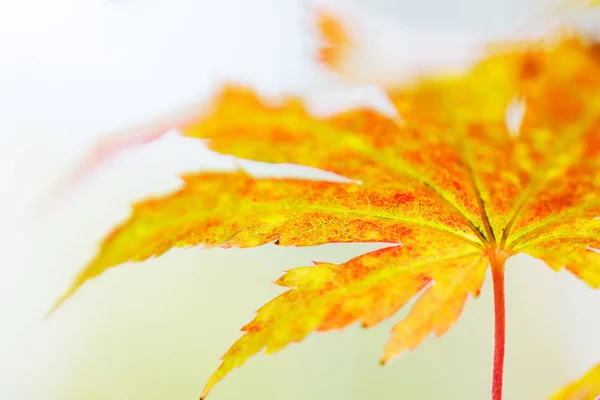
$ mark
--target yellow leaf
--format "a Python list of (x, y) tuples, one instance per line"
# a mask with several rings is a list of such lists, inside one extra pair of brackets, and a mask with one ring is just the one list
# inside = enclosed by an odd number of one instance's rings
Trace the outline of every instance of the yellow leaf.
[(551, 400), (597, 400), (600, 396), (600, 364), (598, 364), (594, 367), (579, 380), (570, 384), (552, 397)]

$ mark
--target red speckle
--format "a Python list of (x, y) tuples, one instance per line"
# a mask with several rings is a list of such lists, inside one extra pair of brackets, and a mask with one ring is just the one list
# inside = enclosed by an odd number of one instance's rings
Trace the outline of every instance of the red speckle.
[(414, 195), (413, 195), (409, 193), (398, 193), (394, 194), (394, 199), (397, 203), (406, 204), (414, 201), (415, 199)]

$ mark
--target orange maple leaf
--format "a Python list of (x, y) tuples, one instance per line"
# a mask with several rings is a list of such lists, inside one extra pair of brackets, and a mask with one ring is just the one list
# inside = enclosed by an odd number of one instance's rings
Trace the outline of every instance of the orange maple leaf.
[[(600, 44), (571, 35), (551, 41), (515, 46), (491, 54), (464, 74), (428, 77), (409, 86), (385, 88), (403, 122), (368, 108), (355, 109), (328, 117), (315, 117), (308, 112), (302, 100), (292, 97), (279, 106), (265, 103), (251, 89), (232, 86), (224, 89), (204, 116), (180, 125), (183, 136), (208, 140), (208, 147), (218, 152), (261, 162), (299, 164), (326, 170), (354, 180), (346, 183), (296, 179), (256, 178), (241, 171), (196, 173), (184, 176), (184, 187), (170, 195), (144, 200), (135, 205), (131, 216), (105, 238), (97, 255), (79, 275), (58, 305), (89, 279), (123, 263), (158, 256), (172, 248), (197, 245), (250, 247), (270, 243), (305, 246), (336, 242), (386, 242), (394, 245), (338, 264), (322, 263), (290, 270), (275, 283), (290, 289), (261, 308), (255, 319), (243, 328), (244, 335), (226, 352), (221, 365), (207, 383), (202, 398), (231, 370), (262, 350), (273, 353), (313, 332), (340, 329), (357, 321), (368, 328), (392, 316), (411, 299), (418, 297), (410, 313), (393, 328), (381, 362), (419, 345), (429, 334), (443, 335), (458, 318), (469, 294), (477, 297), (489, 264), (494, 282), (496, 325), (493, 400), (501, 399), (504, 350), (504, 266), (507, 258), (523, 252), (544, 260), (552, 269), (566, 268), (593, 288), (600, 287), (600, 96)], [(333, 20), (324, 20), (324, 28), (335, 43), (349, 43)], [(516, 108), (522, 110), (518, 123), (507, 123), (507, 114)], [(338, 62), (338, 52), (323, 59)]]

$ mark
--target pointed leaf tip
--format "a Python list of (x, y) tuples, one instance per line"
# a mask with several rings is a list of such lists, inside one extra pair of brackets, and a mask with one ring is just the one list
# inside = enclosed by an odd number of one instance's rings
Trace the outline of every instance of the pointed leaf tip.
[(46, 319), (50, 317), (57, 309), (63, 305), (68, 298), (72, 296), (75, 291), (77, 290), (77, 286), (75, 285), (71, 285), (68, 290), (63, 293), (52, 305), (43, 316), (43, 319)]
[(207, 397), (211, 389), (211, 388), (208, 387), (208, 384), (203, 390), (200, 396), (199, 400), (206, 400)]

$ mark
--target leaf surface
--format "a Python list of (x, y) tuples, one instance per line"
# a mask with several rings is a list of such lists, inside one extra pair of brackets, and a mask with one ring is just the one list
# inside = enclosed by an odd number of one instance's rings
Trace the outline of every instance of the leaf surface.
[(86, 281), (117, 265), (131, 261), (142, 261), (162, 254), (172, 248), (198, 245), (232, 247), (252, 247), (272, 242), (282, 245), (306, 246), (337, 242), (381, 242), (398, 243), (415, 231), (443, 232), (464, 242), (479, 246), (468, 229), (451, 211), (434, 200), (429, 193), (407, 185), (405, 191), (398, 191), (398, 185), (390, 186), (387, 190), (383, 184), (376, 189), (352, 183), (282, 179), (255, 179), (243, 172), (231, 173), (214, 173), (186, 174), (183, 187), (173, 194), (143, 201), (135, 205), (131, 217), (105, 238), (97, 256), (79, 275), (71, 287), (57, 303), (56, 307)]

